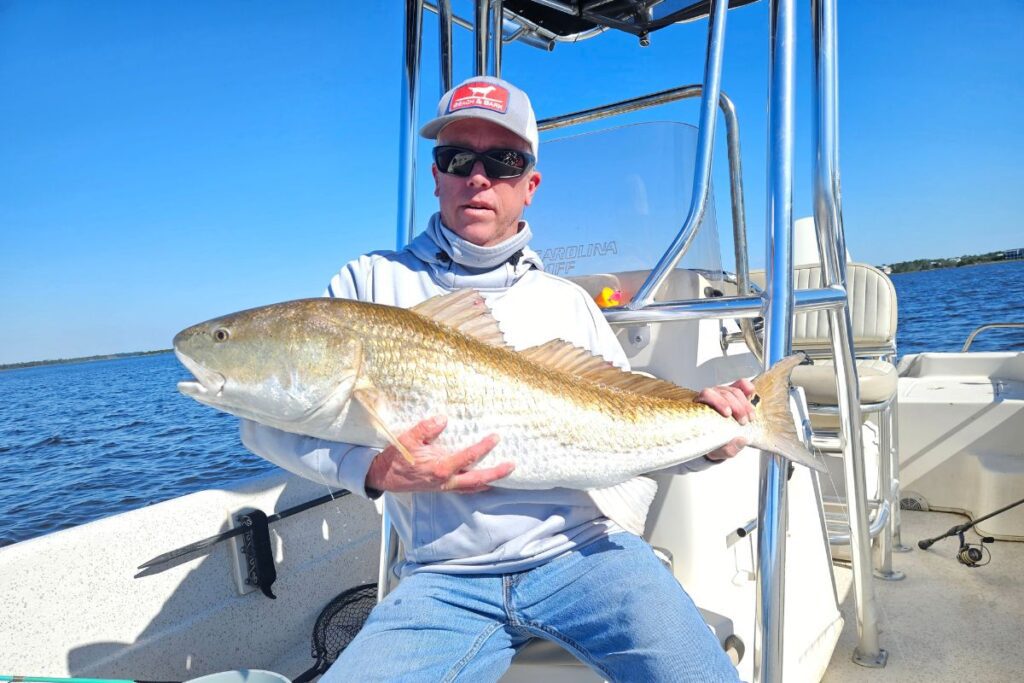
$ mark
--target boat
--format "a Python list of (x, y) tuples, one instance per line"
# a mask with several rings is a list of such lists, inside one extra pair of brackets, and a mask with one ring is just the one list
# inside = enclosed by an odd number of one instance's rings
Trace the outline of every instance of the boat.
[[(472, 29), (476, 73), (501, 75), (503, 45), (514, 40), (546, 50), (626, 30), (643, 43), (678, 22), (707, 21), (707, 58), (701, 82), (543, 119), (545, 192), (561, 201), (531, 208), (531, 222), (552, 226), (534, 243), (550, 270), (574, 280), (596, 297), (607, 287), (621, 294), (620, 305), (604, 310), (634, 368), (686, 386), (708, 386), (751, 375), (798, 349), (811, 361), (794, 375), (793, 405), (798, 427), (829, 465), (822, 477), (769, 453), (749, 453), (700, 474), (662, 477), (644, 535), (692, 596), (744, 681), (1011, 680), (1020, 677), (1019, 640), (1024, 604), (1017, 580), (1024, 538), (1024, 506), (1003, 508), (1024, 497), (1024, 353), (971, 351), (911, 354), (896, 362), (897, 301), (888, 275), (847, 255), (839, 190), (836, 1), (813, 3), (816, 146), (814, 216), (793, 220), (795, 0), (767, 0), (770, 15), (768, 261), (762, 273), (749, 269), (739, 120), (720, 75), (728, 15), (753, 0), (682, 2), (550, 0), (478, 0), (473, 18), (455, 16), (450, 0), (406, 0), (397, 245), (412, 237), (415, 153), (423, 20), (436, 14), (442, 39), (438, 64), (442, 92), (452, 86), (453, 28)], [(389, 521), (372, 503), (280, 471), (228, 487), (207, 490), (0, 548), (0, 675), (181, 681), (229, 670), (266, 669), (300, 682), (317, 677), (337, 654), (322, 647), (326, 625), (341, 614), (340, 631), (357, 629), (367, 607), (391, 590), (401, 550)], [(545, 641), (525, 645), (503, 681), (589, 681), (597, 677), (572, 656)], [(711, 179), (715, 133), (721, 119), (726, 130), (734, 262), (723, 264)], [(622, 115), (691, 98), (700, 101), (698, 120), (618, 124)], [(593, 174), (602, 156), (624, 154), (644, 160), (620, 174)], [(960, 526), (950, 538), (912, 549), (903, 539), (935, 536)], [(596, 191), (585, 197), (572, 190), (585, 179)], [(341, 611), (324, 610), (341, 597)]]

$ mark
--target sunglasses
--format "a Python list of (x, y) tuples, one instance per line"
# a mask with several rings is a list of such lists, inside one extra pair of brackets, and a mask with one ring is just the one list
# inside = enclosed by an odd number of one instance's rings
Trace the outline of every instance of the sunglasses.
[(433, 148), (433, 157), (439, 171), (446, 174), (464, 177), (470, 176), (477, 161), (482, 162), (485, 174), (489, 179), (505, 179), (519, 177), (529, 170), (535, 162), (535, 157), (527, 153), (509, 149), (491, 149), (480, 153), (462, 147), (441, 145)]

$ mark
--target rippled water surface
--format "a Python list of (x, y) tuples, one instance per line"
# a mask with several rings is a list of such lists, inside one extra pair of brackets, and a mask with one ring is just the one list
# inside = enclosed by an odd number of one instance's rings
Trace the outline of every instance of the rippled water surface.
[[(996, 322), (1024, 322), (1024, 261), (1012, 261), (957, 268), (891, 275), (897, 291), (899, 315), (897, 342), (899, 355), (929, 351), (960, 351), (969, 333), (981, 324)], [(972, 345), (971, 351), (1000, 350), (1021, 350), (1024, 346), (1024, 331), (1004, 329), (982, 332)]]
[[(47, 366), (0, 372), (0, 546), (202, 489), (221, 486), (274, 468), (240, 446), (236, 419), (199, 404), (177, 393), (176, 382), (190, 377), (171, 353), (152, 356)], [(1024, 261), (893, 276), (899, 299), (900, 318), (898, 338), (900, 355), (923, 351), (958, 351), (972, 328), (985, 322), (1024, 321)], [(1024, 349), (1024, 331), (995, 331), (979, 336), (973, 350)]]
[(239, 443), (237, 419), (201, 405), (177, 392), (176, 382), (191, 377), (171, 353), (158, 355), (46, 366), (0, 372), (0, 546), (198, 490), (220, 486), (274, 468), (269, 463), (247, 452)]

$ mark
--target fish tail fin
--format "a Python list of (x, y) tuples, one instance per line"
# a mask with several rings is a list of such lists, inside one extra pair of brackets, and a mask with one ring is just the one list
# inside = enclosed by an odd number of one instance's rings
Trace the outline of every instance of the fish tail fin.
[(804, 354), (798, 353), (782, 359), (766, 372), (754, 378), (755, 396), (752, 400), (760, 399), (757, 406), (757, 419), (761, 426), (760, 434), (752, 440), (752, 445), (758, 448), (779, 454), (791, 461), (818, 471), (825, 471), (825, 465), (814, 457), (801, 440), (796, 428), (790, 406), (789, 381), (792, 370), (804, 360)]

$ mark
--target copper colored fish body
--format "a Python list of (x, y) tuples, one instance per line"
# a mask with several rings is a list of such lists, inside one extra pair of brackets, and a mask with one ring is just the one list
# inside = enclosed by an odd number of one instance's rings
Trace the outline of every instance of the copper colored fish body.
[(280, 429), (334, 441), (382, 447), (427, 416), (447, 415), (448, 425), (438, 441), (456, 450), (496, 432), (502, 439), (482, 463), (512, 461), (516, 470), (494, 486), (537, 489), (560, 487), (587, 489), (601, 508), (635, 531), (637, 519), (622, 519), (621, 502), (646, 509), (655, 490), (653, 481), (640, 475), (694, 459), (738, 437), (819, 470), (820, 466), (798, 440), (789, 407), (788, 376), (800, 359), (791, 356), (754, 381), (760, 399), (753, 419), (745, 426), (696, 401), (697, 392), (616, 368), (587, 352), (558, 341), (518, 352), (507, 347), (481, 296), (469, 289), (426, 301), (411, 310), (348, 300), (321, 298), (282, 303), (232, 314), (186, 329), (174, 338), (175, 351), (197, 380), (178, 384), (182, 392), (213, 407)]

